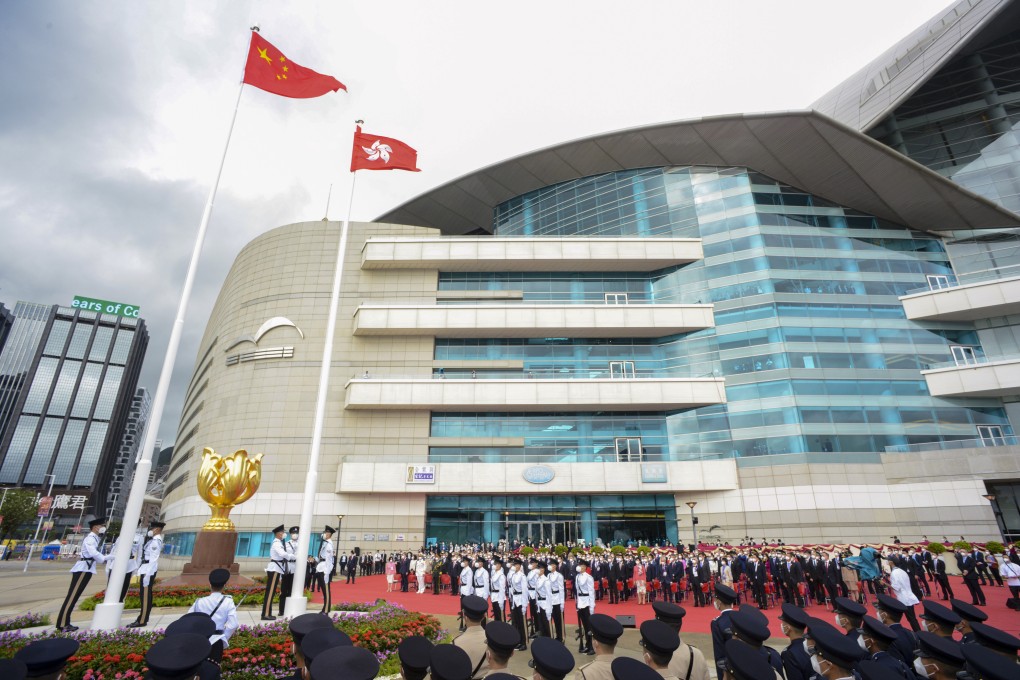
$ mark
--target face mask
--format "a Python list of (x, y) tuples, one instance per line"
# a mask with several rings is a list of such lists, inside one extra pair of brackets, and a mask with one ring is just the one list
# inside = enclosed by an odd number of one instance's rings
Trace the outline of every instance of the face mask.
[(290, 536), (292, 540), (298, 540), (298, 536), (300, 536), (296, 533), (291, 533)]
[(920, 676), (925, 677), (931, 677), (931, 674), (927, 671), (927, 667), (920, 658), (915, 658), (913, 664), (914, 669)]
[(837, 628), (843, 628), (843, 625), (841, 621), (841, 617), (837, 614), (834, 618), (835, 624)]
[(865, 640), (864, 636), (858, 636), (857, 641), (859, 647), (866, 653), (870, 654), (870, 651)]
[(102, 527), (98, 529), (98, 533), (101, 535), (106, 533), (106, 527)]
[(939, 629), (937, 625), (925, 623), (925, 629), (930, 633), (935, 634), (939, 634)]
[(327, 534), (324, 533), (320, 535), (323, 540), (329, 540)]
[(580, 573), (582, 572), (582, 568), (580, 566), (576, 567), (576, 573)]
[(153, 531), (151, 530), (149, 530), (146, 535), (148, 536), (146, 537), (152, 537), (153, 535)]
[(807, 640), (805, 639), (800, 640), (802, 648), (804, 651), (806, 655), (808, 653), (808, 649)]
[(721, 605), (719, 601), (720, 600), (714, 600), (713, 605), (714, 603), (714, 606), (717, 611), (721, 611)]
[(813, 671), (820, 676), (824, 675), (824, 674), (821, 668), (820, 662), (817, 655), (811, 655), (811, 664)]

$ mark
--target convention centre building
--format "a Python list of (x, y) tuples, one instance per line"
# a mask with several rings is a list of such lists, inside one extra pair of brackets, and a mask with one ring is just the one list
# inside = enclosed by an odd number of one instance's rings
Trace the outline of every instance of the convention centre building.
[[(807, 109), (695, 119), (619, 131), (563, 143), (480, 169), (416, 198), (369, 223), (350, 224), (315, 505), (315, 526), (340, 523), (340, 550), (413, 550), (424, 544), (520, 541), (691, 542), (695, 516), (701, 541), (782, 540), (788, 543), (1018, 537), (1020, 468), (1020, 194), (1020, 1), (961, 0), (928, 22)], [(207, 324), (187, 392), (163, 505), (170, 546), (183, 558), (210, 512), (195, 490), (203, 448), (264, 454), (262, 490), (231, 513), (239, 532), (238, 557), (253, 564), (268, 553), (271, 526), (297, 524), (302, 500), (340, 223), (320, 221), (278, 226), (243, 247), (232, 266)]]

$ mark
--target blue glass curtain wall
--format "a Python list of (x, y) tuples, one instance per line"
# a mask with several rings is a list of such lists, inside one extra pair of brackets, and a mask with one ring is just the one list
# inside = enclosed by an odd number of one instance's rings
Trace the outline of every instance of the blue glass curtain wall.
[[(632, 170), (568, 182), (534, 191), (496, 207), (493, 228), (497, 236), (663, 236), (703, 238), (704, 260), (648, 276), (651, 303), (714, 303), (716, 328), (649, 343), (626, 341), (646, 371), (711, 368), (713, 374), (726, 376), (729, 404), (665, 415), (668, 459), (815, 452), (873, 452), (910, 444), (979, 438), (978, 425), (991, 418), (1009, 431), (999, 399), (940, 400), (929, 395), (920, 369), (952, 359), (952, 345), (967, 345), (976, 356), (983, 355), (974, 324), (967, 322), (913, 322), (906, 319), (898, 295), (927, 285), (927, 275), (954, 275), (949, 258), (939, 238), (836, 205), (743, 168), (675, 167)], [(473, 344), (440, 343), (435, 350), (437, 359), (518, 359), (583, 371), (593, 366), (566, 354), (558, 360), (541, 345), (483, 340)], [(520, 286), (525, 279), (552, 281), (553, 277), (529, 273), (515, 282), (486, 274), (460, 276), (460, 281), (475, 280), (477, 285)]]
[[(268, 558), (270, 554), (270, 548), (274, 538), (273, 534), (267, 531), (261, 532), (250, 532), (240, 531), (238, 535), (235, 556), (242, 558)], [(165, 553), (177, 556), (192, 556), (197, 532), (175, 532), (167, 534), (165, 541)], [(313, 535), (310, 541), (310, 555), (317, 555), (322, 540), (320, 535)]]

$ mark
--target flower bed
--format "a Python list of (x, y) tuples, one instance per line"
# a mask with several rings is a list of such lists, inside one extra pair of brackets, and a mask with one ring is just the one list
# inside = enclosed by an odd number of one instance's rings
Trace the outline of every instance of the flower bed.
[[(209, 588), (200, 586), (180, 586), (160, 587), (158, 582), (153, 591), (153, 607), (189, 607), (199, 598), (209, 594)], [(230, 585), (223, 591), (233, 597), (235, 604), (242, 603), (242, 606), (262, 607), (264, 599), (264, 586), (256, 585)], [(85, 611), (92, 611), (105, 598), (105, 591), (101, 591), (81, 602), (79, 609)], [(140, 608), (139, 588), (131, 587), (127, 592), (124, 605), (126, 609), (135, 609)]]
[(50, 620), (49, 615), (28, 613), (16, 617), (0, 619), (0, 631), (21, 630), (19, 629), (50, 625)]
[[(336, 605), (332, 617), (337, 628), (346, 632), (357, 645), (374, 653), (382, 664), (380, 676), (399, 672), (395, 646), (409, 635), (423, 635), (437, 642), (444, 640), (448, 635), (434, 616), (407, 611), (403, 607), (381, 601), (374, 603), (344, 603)], [(141, 677), (145, 670), (144, 652), (163, 635), (160, 630), (121, 629), (116, 631), (81, 631), (66, 635), (80, 641), (82, 646), (67, 666), (67, 680), (109, 680)], [(254, 627), (241, 626), (231, 639), (231, 647), (225, 650), (221, 668), (223, 680), (263, 680), (269, 678), (283, 678), (293, 673), (291, 653), (291, 638), (285, 620)], [(7, 658), (33, 640), (59, 635), (54, 632), (26, 636), (18, 631), (0, 633), (0, 658)]]

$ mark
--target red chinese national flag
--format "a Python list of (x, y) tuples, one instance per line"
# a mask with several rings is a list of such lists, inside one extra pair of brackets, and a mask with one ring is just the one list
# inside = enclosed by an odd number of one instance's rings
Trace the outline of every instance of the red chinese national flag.
[(392, 138), (364, 133), (358, 125), (354, 138), (351, 165), (351, 171), (362, 170), (393, 170), (398, 169), (418, 172), (417, 161), (417, 151), (403, 142)]
[(257, 33), (253, 31), (243, 82), (277, 95), (294, 98), (313, 98), (342, 89), (346, 91), (346, 86), (331, 76), (321, 74), (292, 62), (276, 48)]

